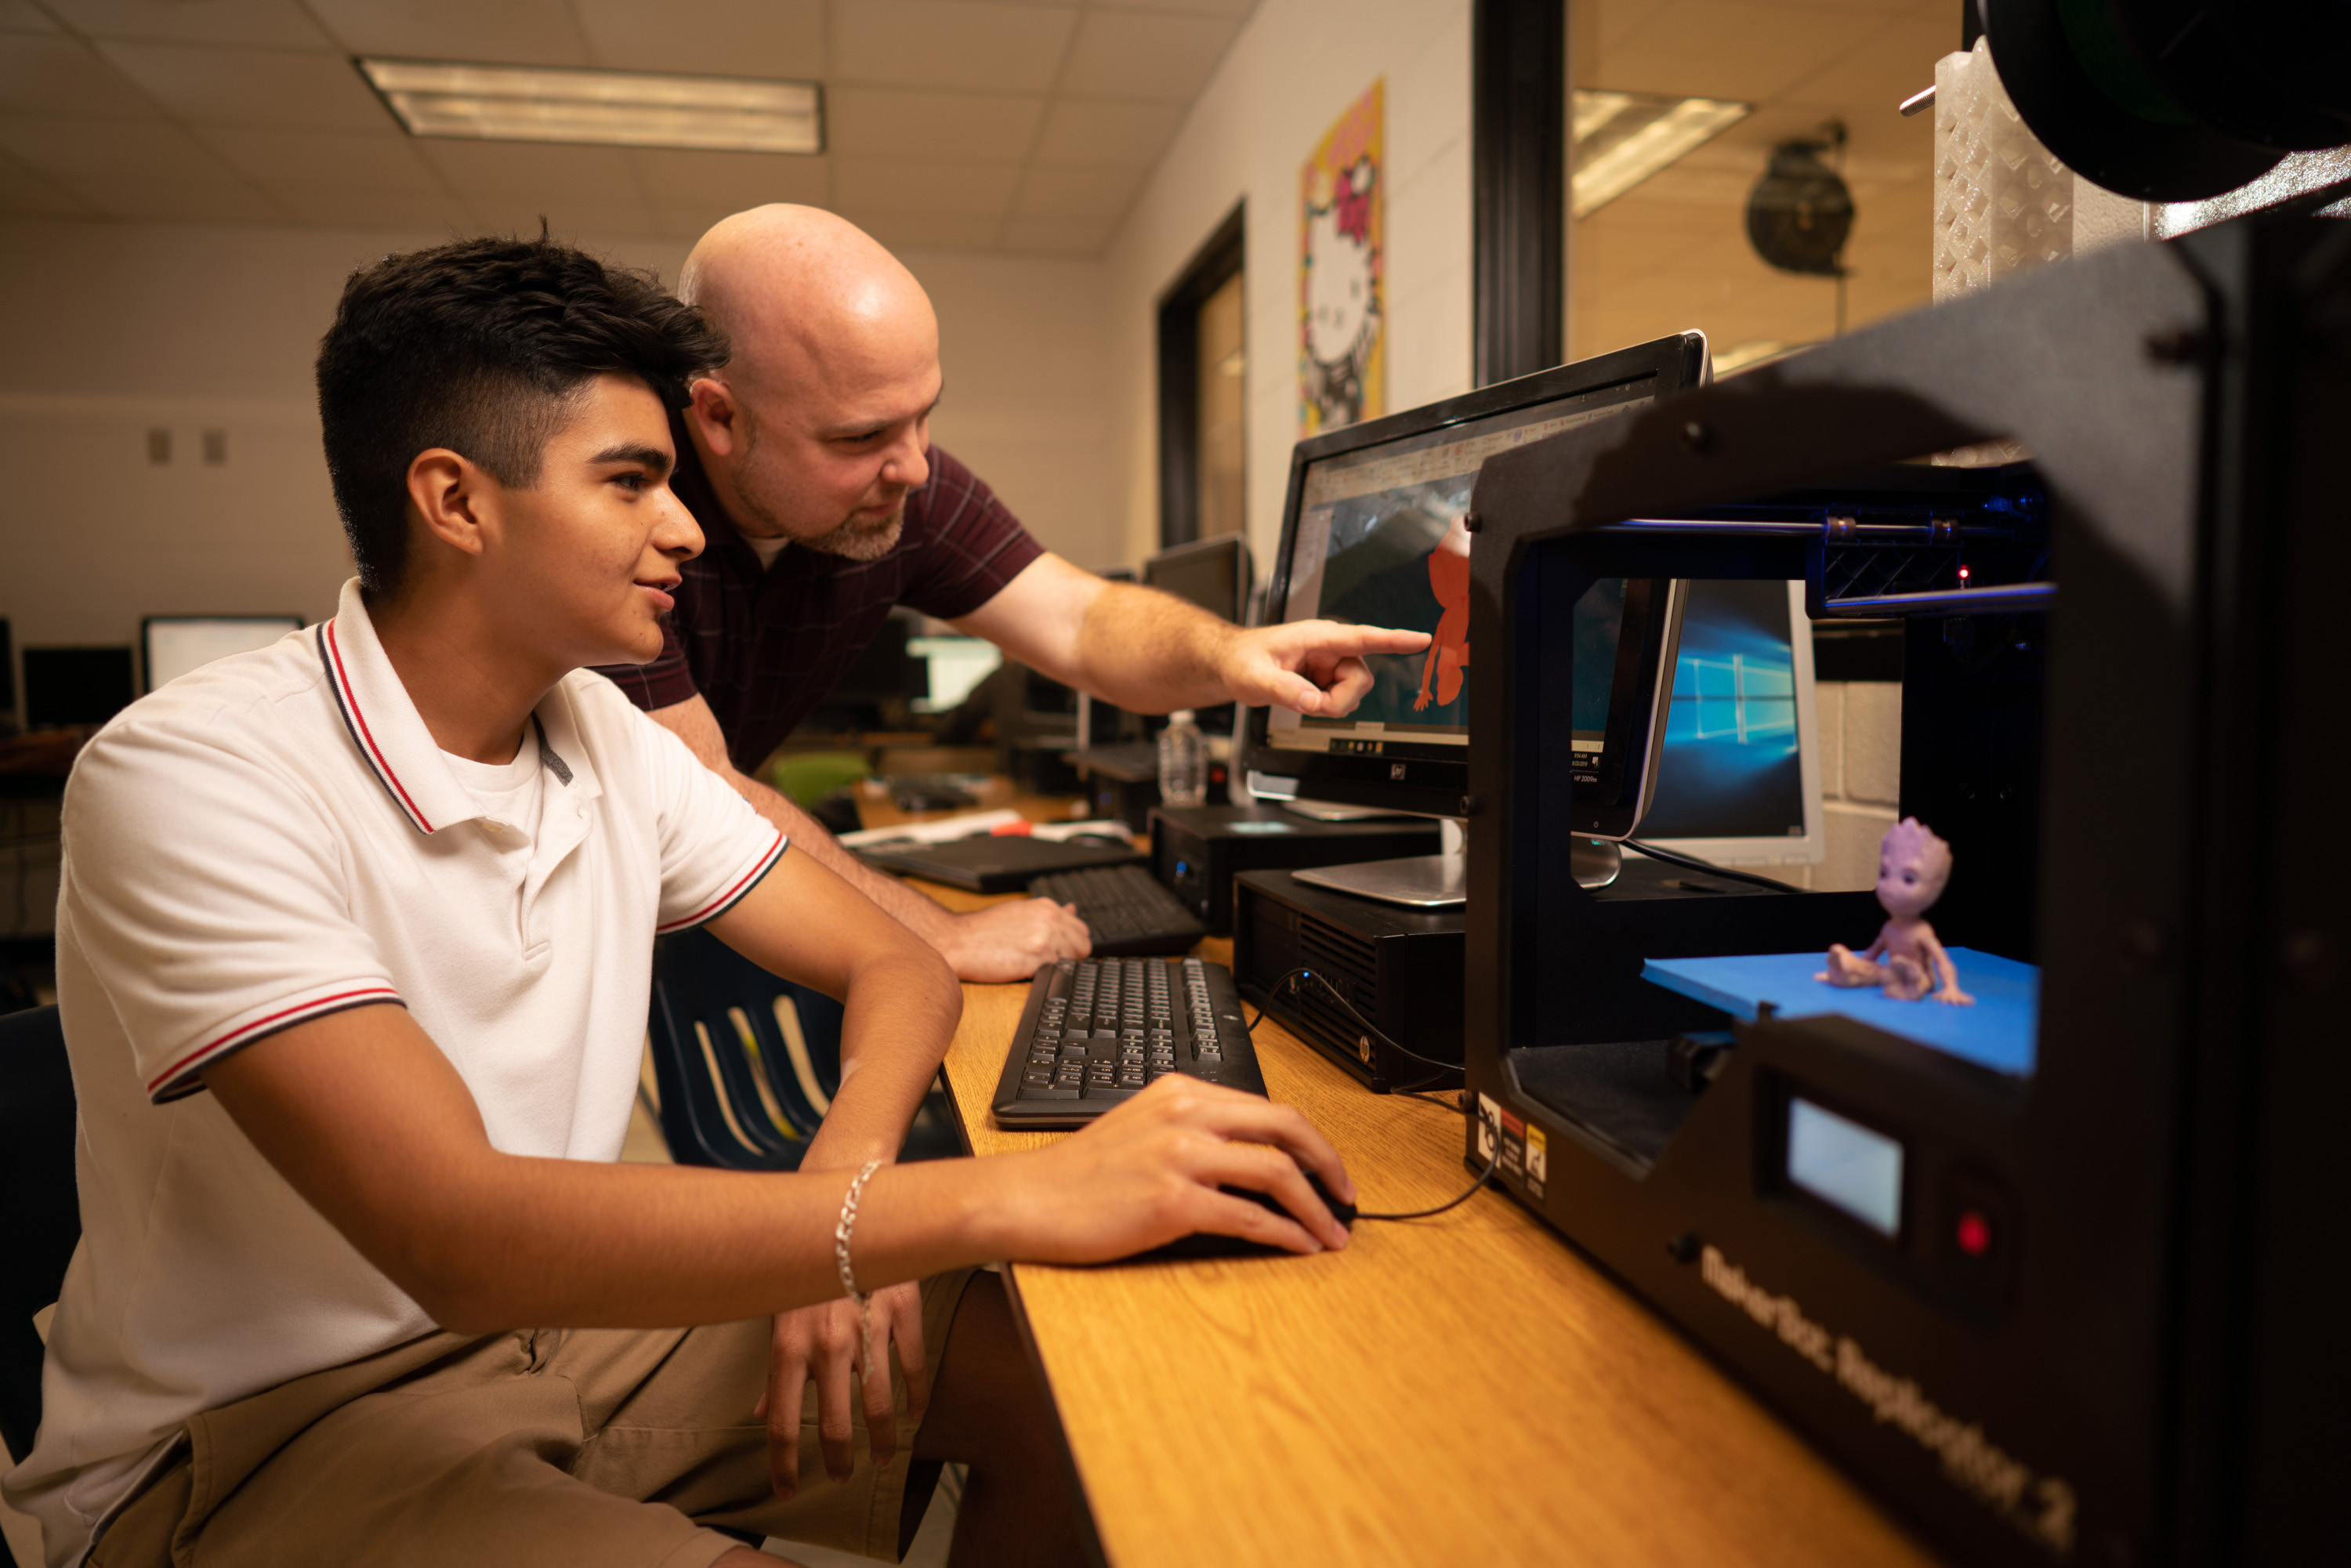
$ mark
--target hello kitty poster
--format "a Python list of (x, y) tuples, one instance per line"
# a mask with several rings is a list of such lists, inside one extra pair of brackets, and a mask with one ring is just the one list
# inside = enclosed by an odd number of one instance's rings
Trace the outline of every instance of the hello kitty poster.
[(1384, 382), (1383, 81), (1376, 81), (1327, 131), (1304, 167), (1301, 258), (1301, 430), (1307, 436), (1384, 413)]

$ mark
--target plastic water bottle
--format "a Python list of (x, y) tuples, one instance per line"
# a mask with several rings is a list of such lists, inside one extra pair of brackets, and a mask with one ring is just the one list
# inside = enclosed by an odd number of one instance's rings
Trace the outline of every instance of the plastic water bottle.
[(1191, 710), (1178, 710), (1169, 715), (1169, 722), (1158, 737), (1158, 776), (1162, 803), (1173, 807), (1195, 807), (1204, 804), (1207, 791), (1207, 743)]

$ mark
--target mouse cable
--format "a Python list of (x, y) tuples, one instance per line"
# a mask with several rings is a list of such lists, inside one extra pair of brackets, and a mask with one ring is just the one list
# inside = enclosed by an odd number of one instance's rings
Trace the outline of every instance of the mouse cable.
[(1649, 858), (1718, 877), (1749, 883), (1777, 892), (1802, 893), (1807, 890), (1768, 877), (1720, 866), (1697, 857), (1660, 848), (1631, 838), (1621, 841), (1624, 846)]
[(1444, 1213), (1467, 1201), (1492, 1180), (1497, 1171), (1503, 1142), (1498, 1116), (1487, 1115), (1481, 1110), (1479, 1117), (1489, 1130), (1492, 1152), (1483, 1171), (1470, 1186), (1445, 1203), (1423, 1210), (1388, 1213), (1376, 1213), (1359, 1210), (1355, 1217), (1358, 1220), (1401, 1221), (1431, 1218)]

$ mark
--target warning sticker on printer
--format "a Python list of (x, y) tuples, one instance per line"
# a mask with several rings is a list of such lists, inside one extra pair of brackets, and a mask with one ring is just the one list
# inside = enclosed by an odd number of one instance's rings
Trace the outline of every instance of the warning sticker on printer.
[(1512, 1176), (1523, 1176), (1524, 1168), (1525, 1139), (1528, 1125), (1523, 1119), (1506, 1111), (1501, 1115), (1502, 1138), (1499, 1166), (1503, 1172)]
[(1543, 1195), (1548, 1177), (1547, 1135), (1540, 1126), (1529, 1124), (1526, 1129), (1524, 1144), (1524, 1167), (1526, 1186), (1531, 1196), (1540, 1199)]
[(1495, 1129), (1499, 1123), (1501, 1113), (1499, 1104), (1489, 1096), (1480, 1092), (1479, 1099), (1479, 1114), (1476, 1136), (1476, 1152), (1479, 1158), (1490, 1161), (1495, 1157)]

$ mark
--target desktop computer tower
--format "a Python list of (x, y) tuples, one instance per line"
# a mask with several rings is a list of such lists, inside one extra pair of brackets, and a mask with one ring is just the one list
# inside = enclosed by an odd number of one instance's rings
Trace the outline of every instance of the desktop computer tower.
[(1276, 806), (1212, 804), (1190, 808), (1153, 807), (1149, 815), (1154, 874), (1216, 936), (1233, 931), (1234, 880), (1240, 872), (1268, 868), (1307, 868), (1436, 854), (1440, 848), (1440, 825), (1433, 819), (1409, 818), (1331, 822), (1313, 821)]
[[(1464, 1156), (1656, 1308), (1956, 1562), (2110, 1564), (2321, 1562), (2335, 1552), (2336, 1413), (2351, 1393), (2333, 1311), (2335, 1240), (2351, 1230), (2351, 1162), (2336, 1124), (2350, 1086), (2346, 847), (2332, 747), (2351, 721), (2334, 643), (2334, 601), (2351, 567), (2341, 432), (2351, 423), (2351, 230), (2322, 220), (2256, 216), (2168, 243), (2089, 254), (1724, 382), (1489, 460), (1473, 497), (1471, 756), (1465, 1073), (1479, 1107)], [(1643, 979), (1648, 967), (1865, 944), (1884, 916), (1867, 894), (1645, 899), (1577, 887), (1560, 821), (1565, 781), (1545, 764), (1545, 690), (1573, 665), (1553, 606), (1594, 572), (1806, 578), (1815, 615), (1905, 615), (1902, 805), (1954, 845), (1950, 891), (1928, 915), (1945, 943), (2032, 979), (2020, 1059), (2001, 1063), (1935, 1042), (1943, 1006), (1886, 1024), (1819, 989), (1700, 999)], [(1839, 586), (1854, 549), (1915, 549), (1929, 579), (1882, 595)], [(1699, 1030), (1733, 1041), (1709, 1082), (1673, 1082), (1674, 1039)], [(1909, 502), (1884, 467), (2002, 442), (2023, 465), (1908, 467)], [(1990, 486), (1965, 507), (1935, 486), (1972, 472)], [(2046, 561), (1999, 558), (2011, 546), (2045, 528)]]
[[(1329, 1057), (1374, 1092), (1457, 1087), (1459, 1082), (1465, 918), (1460, 909), (1418, 909), (1381, 903), (1307, 884), (1286, 870), (1244, 871), (1235, 880), (1232, 967), (1238, 993)], [(1306, 968), (1344, 993), (1346, 1008), (1337, 1004), (1321, 983), (1297, 976)], [(1432, 1061), (1416, 1061), (1395, 1046)]]

